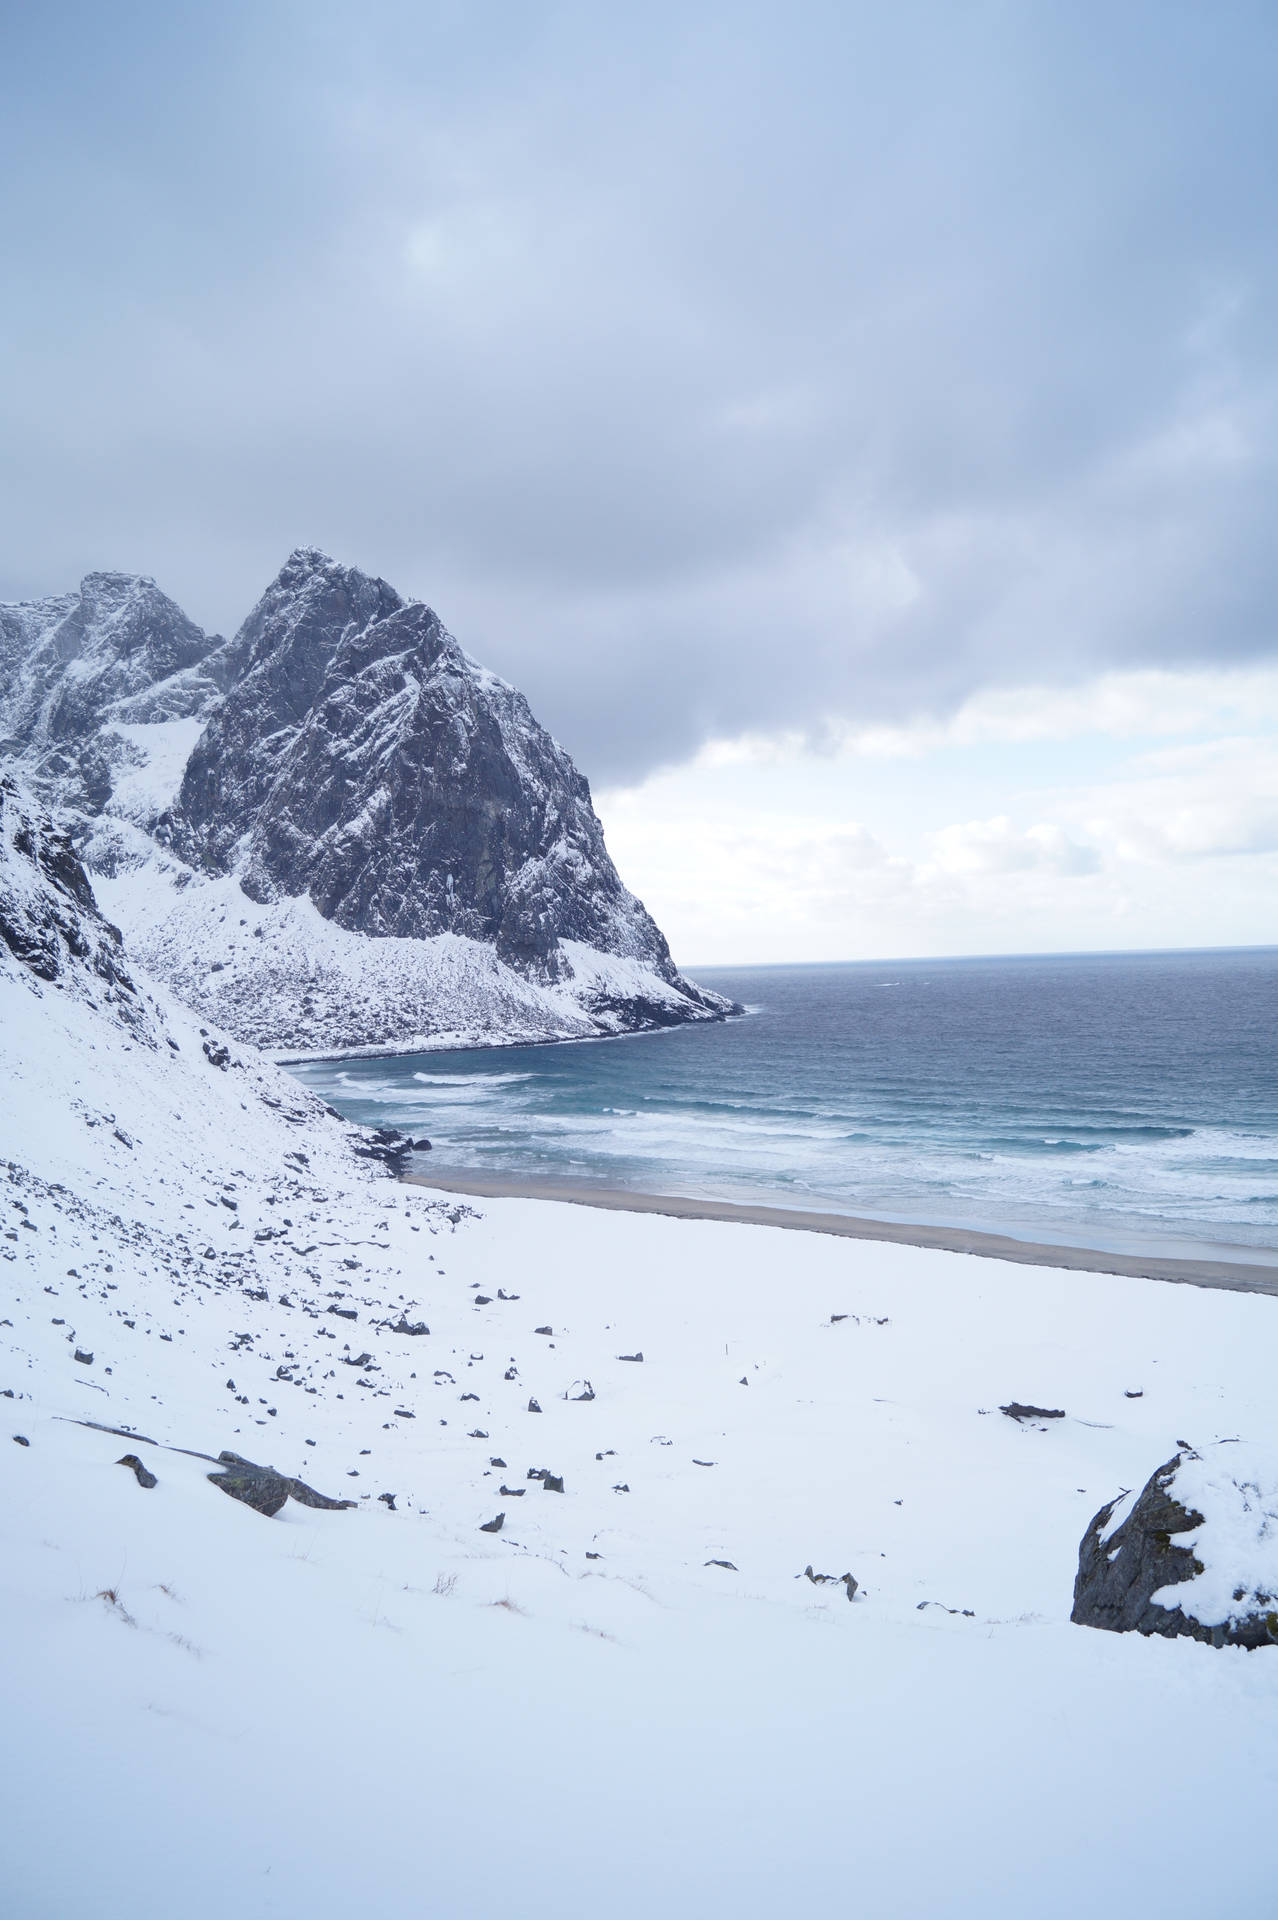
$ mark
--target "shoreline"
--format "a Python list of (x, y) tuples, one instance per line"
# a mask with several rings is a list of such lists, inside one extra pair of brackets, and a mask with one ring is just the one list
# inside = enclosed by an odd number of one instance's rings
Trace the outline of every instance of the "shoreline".
[(711, 1013), (669, 1023), (654, 1023), (609, 1033), (476, 1037), (438, 1036), (412, 1036), (409, 1042), (391, 1042), (311, 1053), (265, 1051), (271, 1063), (286, 1070), (295, 1066), (337, 1065), (355, 1061), (400, 1059), (442, 1053), (461, 1053), (535, 1047), (589, 1045), (613, 1041), (646, 1038), (665, 1033), (752, 1017), (756, 1010), (738, 1003), (732, 1011), (721, 1014)]
[(774, 1227), (995, 1259), (1018, 1264), (1278, 1296), (1278, 1266), (1220, 1259), (1130, 1255), (1102, 1250), (1034, 1242), (983, 1230), (893, 1222), (827, 1212), (657, 1194), (549, 1181), (518, 1181), (444, 1169), (439, 1175), (412, 1173), (399, 1176), (406, 1183), (465, 1197), (526, 1199), (677, 1218)]

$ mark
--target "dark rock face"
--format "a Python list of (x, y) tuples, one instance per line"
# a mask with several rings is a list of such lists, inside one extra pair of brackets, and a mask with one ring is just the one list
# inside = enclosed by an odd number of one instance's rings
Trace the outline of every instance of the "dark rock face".
[(137, 1035), (152, 1044), (147, 1013), (124, 963), (121, 935), (99, 912), (88, 878), (67, 834), (7, 775), (0, 775), (0, 945), (37, 980), (80, 993), (99, 994)]
[(144, 1464), (136, 1454), (130, 1453), (122, 1457), (116, 1464), (130, 1468), (133, 1472), (139, 1486), (145, 1489), (153, 1489), (158, 1483), (157, 1478)]
[[(191, 758), (169, 829), (173, 847), (194, 864), (222, 872), (241, 860), (241, 884), (259, 903), (308, 893), (323, 916), (350, 930), (376, 936), (427, 937), (450, 932), (495, 945), (499, 958), (533, 978), (548, 982), (562, 975), (561, 939), (643, 961), (700, 1008), (712, 1004), (676, 974), (665, 939), (637, 900), (623, 887), (605, 847), (587, 783), (516, 691), (471, 662), (428, 606), (402, 603), (391, 588), (308, 549), (295, 553), (223, 657), (239, 671)], [(680, 1009), (657, 1001), (634, 1011), (643, 1024), (677, 1024)]]
[(1125, 1520), (1106, 1538), (1106, 1532), (1118, 1502), (1111, 1502), (1093, 1518), (1081, 1544), (1071, 1617), (1072, 1622), (1116, 1632), (1135, 1631), (1146, 1635), (1189, 1636), (1217, 1647), (1232, 1645), (1254, 1648), (1278, 1641), (1278, 1597), (1238, 1592), (1239, 1615), (1217, 1624), (1205, 1624), (1180, 1609), (1155, 1603), (1152, 1596), (1164, 1588), (1188, 1581), (1203, 1571), (1202, 1564), (1187, 1546), (1176, 1544), (1175, 1536), (1200, 1529), (1206, 1524), (1204, 1514), (1183, 1505), (1175, 1493), (1176, 1476), (1184, 1460), (1196, 1456), (1178, 1453), (1152, 1474)]
[[(300, 550), (292, 556), (235, 637), (210, 661), (210, 671), (230, 690), (215, 712), (187, 764), (180, 800), (168, 837), (183, 856), (214, 871), (228, 871), (239, 838), (254, 824), (316, 701), (344, 635), (355, 634), (401, 606), (399, 596), (384, 582), (340, 566), (311, 550)], [(304, 884), (288, 891), (305, 892)]]
[(279, 1512), (289, 1497), (308, 1507), (327, 1510), (339, 1510), (354, 1507), (357, 1502), (324, 1496), (301, 1481), (281, 1474), (274, 1468), (253, 1463), (230, 1451), (223, 1450), (218, 1457), (222, 1470), (206, 1477), (228, 1495), (250, 1506), (267, 1517), (272, 1517)]

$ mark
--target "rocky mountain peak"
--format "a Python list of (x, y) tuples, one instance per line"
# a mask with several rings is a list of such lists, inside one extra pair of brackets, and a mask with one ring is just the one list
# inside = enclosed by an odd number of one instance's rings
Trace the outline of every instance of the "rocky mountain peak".
[[(616, 874), (584, 779), (516, 690), (469, 659), (430, 607), (311, 546), (295, 549), (230, 642), (207, 638), (144, 576), (90, 574), (76, 594), (0, 611), (0, 700), (26, 774), (67, 812), (100, 885), (151, 869), (157, 886), (107, 894), (147, 964), (231, 1027), (272, 1044), (388, 1044), (404, 1029), (571, 1036), (722, 1016), (730, 1004), (681, 978), (658, 927)], [(271, 943), (300, 942), (307, 984), (298, 996), (297, 968), (278, 974)], [(240, 953), (233, 935), (258, 908), (252, 949)], [(217, 885), (190, 888), (198, 874)]]

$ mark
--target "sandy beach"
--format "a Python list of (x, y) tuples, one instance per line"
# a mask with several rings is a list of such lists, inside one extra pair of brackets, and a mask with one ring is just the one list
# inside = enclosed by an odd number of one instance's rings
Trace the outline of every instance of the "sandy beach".
[(1056, 1269), (1278, 1295), (1278, 1264), (1228, 1259), (1125, 1254), (1108, 1250), (1028, 1241), (975, 1229), (893, 1222), (834, 1213), (655, 1194), (553, 1181), (517, 1181), (488, 1177), (466, 1169), (441, 1168), (429, 1174), (407, 1174), (404, 1180), (440, 1192), (473, 1197), (535, 1199), (608, 1210), (747, 1225), (761, 1225), (854, 1239), (944, 1251)]

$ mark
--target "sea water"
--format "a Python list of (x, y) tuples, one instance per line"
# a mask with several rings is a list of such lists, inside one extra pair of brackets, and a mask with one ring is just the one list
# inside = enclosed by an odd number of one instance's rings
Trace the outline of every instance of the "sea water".
[(297, 1067), (298, 1077), (351, 1118), (429, 1135), (434, 1149), (420, 1166), (471, 1170), (497, 1179), (558, 1181), (991, 1230), (1062, 1243), (1161, 1253), (1278, 1249), (1278, 948), (695, 970), (697, 979), (747, 1005), (746, 1017), (610, 1041), (425, 1054)]

